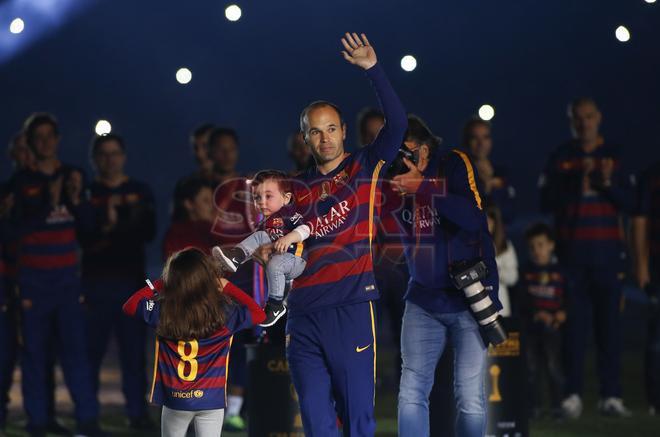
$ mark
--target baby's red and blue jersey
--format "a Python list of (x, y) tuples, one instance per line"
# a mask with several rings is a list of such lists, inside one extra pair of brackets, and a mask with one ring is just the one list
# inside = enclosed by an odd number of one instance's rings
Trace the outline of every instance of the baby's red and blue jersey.
[(540, 311), (545, 311), (553, 313), (564, 309), (568, 285), (567, 278), (561, 267), (555, 259), (549, 265), (542, 266), (531, 263), (524, 267), (521, 272), (520, 279), (521, 277), (520, 288), (522, 293), (523, 305), (525, 316), (531, 318), (536, 313)]
[[(227, 283), (223, 291), (233, 298), (237, 305), (230, 307), (225, 324), (210, 336), (203, 339), (174, 340), (157, 337), (155, 348), (155, 359), (153, 380), (150, 395), (150, 401), (155, 404), (166, 406), (171, 409), (193, 411), (226, 408), (226, 385), (228, 376), (229, 356), (233, 335), (238, 331), (249, 328), (265, 319), (264, 311), (246, 294), (232, 283)], [(160, 309), (159, 295), (148, 287), (144, 287), (133, 295), (123, 306), (124, 313), (142, 320), (154, 329), (158, 326)], [(163, 289), (161, 280), (154, 282), (155, 291)]]
[[(293, 230), (304, 223), (302, 214), (298, 213), (294, 205), (289, 204), (282, 207), (279, 211), (264, 219), (257, 227), (258, 230), (265, 231), (273, 242), (293, 231)], [(287, 252), (300, 257), (306, 258), (305, 244), (303, 241), (290, 246)]]
[(407, 125), (406, 113), (380, 65), (376, 64), (366, 72), (374, 87), (379, 98), (386, 122), (374, 142), (344, 158), (337, 168), (327, 174), (321, 174), (315, 166), (297, 177), (294, 186), (295, 204), (311, 231), (310, 237), (305, 241), (308, 252), (306, 269), (294, 282), (294, 286), (288, 297), (288, 307), (291, 317), (312, 312), (324, 308), (370, 301), (378, 298), (372, 263), (371, 242), (375, 231), (374, 222), (380, 203), (380, 172), (382, 167), (394, 160), (403, 141)]
[[(635, 206), (634, 179), (623, 171), (619, 147), (606, 143), (602, 144), (590, 153), (585, 152), (574, 140), (559, 147), (549, 159), (539, 182), (541, 190), (541, 210), (554, 214), (558, 243), (558, 253), (562, 262), (581, 265), (620, 266), (625, 258), (622, 214), (632, 212)], [(601, 169), (607, 165), (613, 165), (613, 171), (609, 185), (604, 182)], [(590, 189), (584, 190), (585, 171), (589, 168), (594, 168), (588, 177)]]

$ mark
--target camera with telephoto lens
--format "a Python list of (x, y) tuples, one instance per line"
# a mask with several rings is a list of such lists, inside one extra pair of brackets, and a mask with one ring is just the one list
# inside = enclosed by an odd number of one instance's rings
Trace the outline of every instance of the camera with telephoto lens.
[(418, 159), (418, 155), (417, 151), (410, 151), (404, 143), (399, 149), (398, 153), (396, 157), (387, 169), (386, 178), (391, 179), (396, 176), (402, 174), (406, 173), (410, 171), (404, 162), (404, 157), (410, 161), (415, 165), (417, 165)]
[(500, 344), (507, 339), (507, 334), (501, 322), (501, 318), (481, 280), (487, 276), (488, 272), (488, 268), (482, 260), (478, 259), (460, 261), (455, 263), (450, 266), (450, 276), (456, 288), (463, 291), (470, 307), (471, 312), (481, 327), (484, 336), (488, 341), (494, 345)]

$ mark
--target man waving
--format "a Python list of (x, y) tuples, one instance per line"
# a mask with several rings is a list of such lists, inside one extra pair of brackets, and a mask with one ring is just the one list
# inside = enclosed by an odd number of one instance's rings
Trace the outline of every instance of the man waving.
[(314, 157), (316, 165), (298, 177), (295, 193), (296, 202), (312, 232), (307, 240), (308, 258), (306, 270), (295, 282), (288, 298), (290, 315), (287, 325), (287, 354), (294, 383), (299, 397), (305, 433), (311, 436), (338, 436), (336, 417), (340, 418), (345, 436), (369, 436), (375, 433), (374, 407), (376, 348), (375, 326), (373, 301), (379, 297), (373, 273), (371, 245), (374, 229), (374, 213), (380, 201), (380, 169), (395, 158), (407, 127), (405, 110), (390, 84), (366, 36), (347, 33), (342, 41), (344, 47), (343, 56), (348, 62), (365, 70), (378, 96), (386, 121), (385, 125), (373, 143), (352, 154), (345, 152), (346, 125), (338, 106), (326, 101), (316, 101), (305, 107), (300, 116), (301, 132)]

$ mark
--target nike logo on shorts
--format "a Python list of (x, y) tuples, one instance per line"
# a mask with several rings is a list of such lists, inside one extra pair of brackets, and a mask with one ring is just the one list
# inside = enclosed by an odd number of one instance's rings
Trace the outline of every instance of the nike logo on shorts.
[(370, 344), (367, 345), (363, 347), (356, 346), (356, 352), (358, 353), (362, 352), (367, 349), (372, 345)]

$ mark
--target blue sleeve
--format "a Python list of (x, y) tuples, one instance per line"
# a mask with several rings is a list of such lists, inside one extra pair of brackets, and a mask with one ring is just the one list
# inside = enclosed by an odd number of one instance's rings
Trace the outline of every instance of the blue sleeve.
[(226, 322), (225, 321), (225, 326), (230, 332), (232, 334), (245, 329), (251, 328), (253, 325), (249, 309), (243, 305), (234, 305), (231, 310)]
[[(601, 190), (602, 194), (610, 200), (620, 212), (630, 213), (634, 213), (636, 206), (636, 190), (635, 192), (636, 181), (634, 176), (620, 167), (620, 169), (614, 171), (611, 178), (611, 184), (608, 186), (604, 186)], [(621, 161), (620, 155), (615, 157), (620, 163)]]
[(484, 228), (485, 216), (482, 210), (481, 197), (476, 181), (478, 176), (467, 155), (459, 151), (454, 151), (449, 157), (446, 163), (445, 179), (424, 179), (418, 190), (417, 195), (433, 197), (433, 203), (439, 214), (463, 230), (478, 232)]
[(400, 147), (404, 141), (404, 137), (407, 127), (407, 116), (404, 107), (389, 81), (380, 63), (377, 64), (365, 71), (374, 88), (378, 98), (380, 107), (384, 115), (385, 120), (385, 124), (372, 144), (365, 146), (368, 164), (371, 168), (375, 168), (379, 161), (382, 160), (388, 163), (392, 162), (396, 156)]
[(144, 322), (149, 326), (155, 329), (158, 325), (159, 317), (160, 306), (159, 302), (152, 298), (144, 298), (139, 301), (136, 312), (135, 317)]

